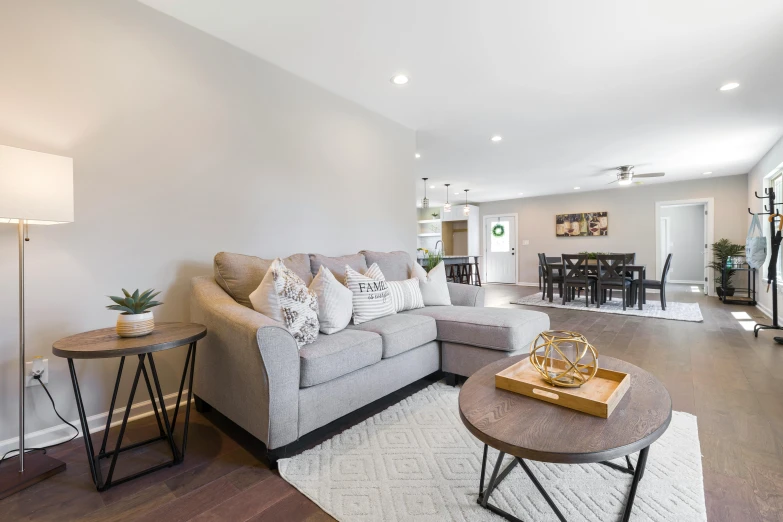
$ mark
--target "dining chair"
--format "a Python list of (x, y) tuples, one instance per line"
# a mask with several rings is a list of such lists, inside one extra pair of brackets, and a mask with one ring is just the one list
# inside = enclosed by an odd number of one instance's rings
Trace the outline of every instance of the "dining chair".
[[(561, 257), (548, 257), (544, 254), (539, 254), (538, 278), (539, 290), (543, 290), (544, 286), (546, 283), (546, 264), (542, 264), (541, 256), (545, 257), (547, 263), (561, 263)], [(559, 273), (559, 269), (555, 269)]]
[(611, 290), (617, 288), (621, 290), (622, 295), (623, 311), (630, 304), (632, 292), (632, 281), (627, 277), (626, 268), (628, 258), (628, 254), (608, 254), (610, 255), (599, 254), (597, 257), (598, 268), (597, 281), (597, 307), (600, 308), (601, 302), (606, 302), (606, 295), (608, 290), (611, 300)]
[[(662, 271), (660, 280), (644, 280), (644, 294), (648, 288), (652, 288), (659, 289), (660, 293), (660, 300), (662, 309), (666, 311), (666, 285), (669, 271), (671, 266), (672, 258), (671, 252), (667, 257)], [(646, 302), (646, 295), (639, 295), (638, 298), (642, 299), (642, 303)], [(638, 281), (634, 281), (635, 291), (638, 292)]]
[[(548, 265), (550, 262), (555, 263), (560, 263), (562, 259), (554, 257), (547, 257), (542, 253), (538, 253), (539, 263), (539, 269), (543, 274), (543, 281), (542, 300), (547, 299), (549, 287), (548, 289), (547, 275)], [(554, 269), (553, 272), (552, 283), (553, 286), (552, 291), (554, 294), (554, 284), (557, 282), (559, 294), (562, 298), (563, 292), (562, 272), (558, 269)]]
[(562, 254), (563, 270), (563, 305), (571, 299), (577, 289), (585, 289), (585, 306), (589, 306), (591, 300), (595, 303), (595, 283), (596, 279), (590, 277), (588, 270), (588, 256), (585, 254)]

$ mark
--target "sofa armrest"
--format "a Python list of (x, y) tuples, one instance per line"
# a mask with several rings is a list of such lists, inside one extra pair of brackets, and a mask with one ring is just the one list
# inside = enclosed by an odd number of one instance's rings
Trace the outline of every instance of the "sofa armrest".
[(452, 305), (457, 306), (484, 307), (485, 290), (482, 287), (471, 285), (447, 282)]
[(293, 337), (280, 323), (234, 301), (215, 281), (213, 277), (195, 277), (191, 283), (191, 320), (207, 326), (208, 334), (199, 344), (195, 375), (194, 392), (200, 397), (234, 422), (264, 442), (270, 450), (298, 439), (298, 410), (300, 367), (298, 347)]

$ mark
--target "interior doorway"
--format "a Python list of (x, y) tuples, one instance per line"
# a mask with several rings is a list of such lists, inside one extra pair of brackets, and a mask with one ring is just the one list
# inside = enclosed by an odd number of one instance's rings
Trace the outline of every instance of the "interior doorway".
[(507, 214), (505, 215), (484, 216), (484, 245), (486, 273), (485, 281), (489, 283), (497, 283), (516, 284), (518, 264), (517, 251), (517, 214)]
[(656, 279), (660, 277), (667, 257), (672, 254), (672, 261), (668, 275), (668, 282), (697, 286), (705, 294), (714, 295), (714, 285), (707, 266), (710, 260), (713, 228), (712, 203), (711, 199), (656, 202)]

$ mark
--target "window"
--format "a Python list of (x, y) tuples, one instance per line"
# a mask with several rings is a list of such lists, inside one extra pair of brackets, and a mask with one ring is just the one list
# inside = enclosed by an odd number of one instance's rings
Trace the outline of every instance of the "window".
[(505, 220), (500, 220), (490, 223), (490, 252), (510, 252), (510, 243), (508, 231), (509, 229), (509, 221)]
[[(768, 180), (768, 186), (774, 189), (776, 204), (783, 202), (783, 170), (773, 173)], [(783, 284), (783, 259), (779, 254), (777, 262), (777, 282)], [(769, 224), (766, 219), (762, 219), (761, 223), (764, 234), (769, 236)], [(768, 252), (771, 253), (771, 244), (772, 238), (768, 236)], [(776, 210), (780, 212), (783, 207), (776, 205)], [(766, 276), (766, 266), (763, 271)]]

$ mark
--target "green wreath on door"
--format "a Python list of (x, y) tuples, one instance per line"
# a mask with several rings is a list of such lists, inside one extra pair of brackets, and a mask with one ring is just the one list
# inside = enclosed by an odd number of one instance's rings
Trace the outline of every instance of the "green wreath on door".
[(503, 237), (505, 233), (505, 229), (504, 226), (499, 223), (492, 228), (492, 233), (494, 237), (499, 237), (497, 238)]

